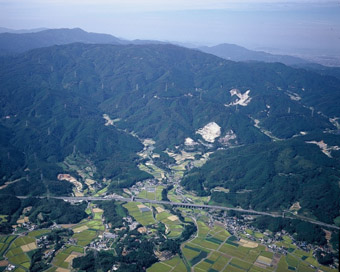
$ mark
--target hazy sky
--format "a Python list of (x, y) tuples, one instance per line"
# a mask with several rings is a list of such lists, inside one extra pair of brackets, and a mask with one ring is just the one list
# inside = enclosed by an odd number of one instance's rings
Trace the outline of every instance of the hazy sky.
[(17, 29), (38, 28), (38, 27), (57, 28), (65, 27), (69, 28), (80, 27), (88, 31), (107, 33), (129, 39), (153, 39), (205, 44), (234, 43), (252, 48), (269, 47), (287, 49), (320, 49), (340, 53), (340, 1), (314, 0), (292, 0), (286, 1), (270, 0), (99, 0), (95, 1), (77, 0), (0, 0), (0, 26)]

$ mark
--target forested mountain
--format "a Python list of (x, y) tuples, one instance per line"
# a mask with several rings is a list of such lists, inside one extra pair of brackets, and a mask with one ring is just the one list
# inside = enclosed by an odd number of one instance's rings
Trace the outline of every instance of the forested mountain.
[(90, 33), (78, 28), (73, 29), (49, 29), (41, 31), (30, 33), (0, 33), (0, 47), (1, 55), (5, 55), (17, 53), (21, 53), (32, 49), (46, 47), (54, 45), (60, 45), (73, 43), (77, 42), (86, 43), (109, 44), (122, 44), (125, 42), (111, 35), (106, 34)]
[(25, 32), (21, 31), (16, 32), (12, 31), (2, 31), (5, 33), (0, 32), (0, 55), (11, 55), (20, 53), (34, 49), (39, 48), (47, 47), (55, 45), (61, 45), (74, 43), (97, 44), (112, 44), (116, 45), (121, 44), (163, 44), (165, 42), (148, 40), (135, 40), (131, 41), (118, 38), (108, 34), (104, 34), (87, 32), (79, 28), (70, 29), (66, 28), (60, 29), (40, 29)]
[(47, 28), (42, 28), (26, 29), (22, 29), (16, 30), (8, 28), (2, 27), (0, 27), (0, 33), (15, 33), (20, 34), (27, 33), (31, 33), (43, 31), (49, 29)]
[(262, 51), (258, 51), (250, 50), (241, 46), (237, 45), (224, 43), (225, 44), (221, 44), (214, 46), (209, 47), (207, 46), (201, 47), (198, 49), (204, 52), (209, 53), (228, 60), (237, 61), (251, 61), (270, 62), (268, 63), (277, 62), (283, 63), (289, 65), (306, 64), (310, 62), (303, 59), (296, 57), (284, 55), (279, 55), (267, 53)]
[[(182, 181), (183, 186), (205, 195), (211, 194), (210, 188), (221, 186), (237, 194), (233, 197), (213, 194), (214, 201), (262, 210), (287, 208), (298, 200), (304, 211), (328, 223), (339, 215), (339, 149), (340, 143), (337, 119), (340, 115), (340, 79), (290, 67), (277, 63), (245, 63), (228, 61), (208, 54), (171, 45), (100, 45), (79, 43), (38, 49), (13, 57), (8, 57), (0, 59), (1, 119), (1, 172), (2, 182), (24, 179), (8, 185), (0, 193), (15, 194), (70, 194), (70, 183), (57, 180), (57, 175), (70, 157), (82, 160), (83, 164), (96, 169), (95, 174), (98, 180), (109, 180), (115, 187), (125, 187), (149, 176), (137, 168), (138, 160), (136, 153), (143, 148), (138, 138), (132, 136), (133, 132), (143, 139), (150, 138), (154, 139), (159, 150), (185, 148), (184, 143), (189, 137), (202, 148), (213, 152), (220, 148), (202, 168), (193, 168)], [(221, 132), (212, 139), (203, 135), (202, 128), (211, 123)], [(109, 117), (113, 125), (105, 125), (104, 113)]]

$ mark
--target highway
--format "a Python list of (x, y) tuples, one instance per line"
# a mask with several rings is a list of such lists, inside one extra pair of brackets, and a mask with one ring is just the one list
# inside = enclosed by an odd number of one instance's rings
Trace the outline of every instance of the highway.
[[(61, 199), (67, 201), (108, 201), (113, 200), (125, 202), (133, 202), (148, 203), (165, 205), (169, 205), (177, 207), (197, 209), (207, 209), (218, 210), (233, 211), (252, 214), (268, 216), (274, 217), (279, 218), (277, 217), (293, 219), (297, 219), (321, 226), (330, 228), (340, 230), (340, 227), (333, 225), (328, 224), (308, 218), (297, 215), (295, 217), (287, 216), (281, 214), (266, 212), (257, 211), (249, 209), (235, 208), (226, 207), (222, 206), (208, 205), (200, 204), (182, 203), (178, 202), (164, 201), (153, 200), (138, 198), (125, 198), (120, 196), (100, 197), (89, 196), (87, 197), (65, 197), (61, 196), (59, 197), (55, 196), (51, 196), (48, 198)], [(18, 198), (26, 198), (28, 197), (18, 196)], [(38, 197), (41, 198), (47, 198), (45, 197)]]

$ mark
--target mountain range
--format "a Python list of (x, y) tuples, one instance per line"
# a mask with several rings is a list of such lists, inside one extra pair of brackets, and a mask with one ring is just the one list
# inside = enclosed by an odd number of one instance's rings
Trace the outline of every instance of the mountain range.
[[(0, 28), (0, 45), (1, 55), (8, 54), (21, 53), (28, 50), (54, 45), (59, 45), (77, 42), (84, 43), (107, 44), (164, 44), (167, 42), (146, 40), (133, 40), (131, 41), (123, 39), (107, 34), (90, 33), (79, 28), (69, 29), (49, 29), (15, 30)], [(297, 57), (282, 55), (275, 55), (260, 51), (253, 51), (237, 45), (225, 43), (210, 47), (205, 46), (197, 48), (204, 52), (209, 53), (228, 60), (239, 61), (251, 61), (274, 62), (280, 62), (289, 65), (294, 65), (309, 64), (310, 62)]]
[(287, 65), (298, 65), (310, 63), (303, 59), (297, 57), (282, 55), (276, 55), (268, 53), (262, 51), (258, 51), (250, 50), (240, 46), (233, 44), (219, 44), (219, 45), (208, 47), (207, 46), (198, 48), (201, 51), (212, 54), (225, 59), (235, 61), (254, 61), (267, 62), (271, 63), (274, 62), (278, 62), (283, 63)]
[[(82, 170), (70, 167), (70, 161), (75, 160), (87, 169), (93, 169), (93, 178), (101, 182), (110, 183), (110, 190), (129, 187), (138, 181), (149, 178), (149, 174), (139, 169), (140, 158), (136, 154), (144, 148), (140, 139), (152, 138), (155, 142), (155, 148), (166, 165), (172, 162), (167, 152), (195, 151), (203, 153), (212, 152), (211, 158), (201, 167), (188, 167), (181, 183), (187, 189), (199, 195), (211, 195), (212, 202), (261, 210), (279, 211), (288, 209), (297, 201), (301, 207), (299, 213), (331, 224), (340, 214), (339, 204), (340, 154), (339, 124), (340, 80), (334, 77), (291, 67), (278, 63), (248, 62), (235, 62), (222, 59), (199, 51), (167, 44), (122, 45), (73, 43), (36, 49), (14, 56), (0, 58), (0, 87), (2, 91), (0, 114), (1, 145), (0, 160), (1, 185), (5, 185), (0, 194), (29, 195), (69, 195), (72, 191), (72, 186), (69, 182), (56, 179), (67, 168), (76, 178)], [(212, 191), (216, 186), (230, 190), (230, 194)], [(101, 36), (109, 41), (109, 37)]]

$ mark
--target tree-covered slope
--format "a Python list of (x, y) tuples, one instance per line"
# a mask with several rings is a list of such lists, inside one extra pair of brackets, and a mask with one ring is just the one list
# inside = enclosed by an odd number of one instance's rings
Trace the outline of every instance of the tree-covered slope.
[(78, 28), (73, 29), (44, 29), (40, 31), (36, 31), (25, 33), (0, 33), (0, 45), (1, 55), (15, 54), (20, 53), (37, 48), (48, 47), (48, 46), (68, 44), (77, 42), (88, 43), (116, 44), (121, 44), (125, 42), (111, 35), (105, 34), (94, 33), (90, 33)]
[[(339, 186), (340, 174), (339, 160), (340, 156), (340, 151), (332, 152), (333, 158), (328, 157), (320, 152), (318, 146), (305, 143), (309, 140), (308, 136), (301, 139), (295, 139), (279, 142), (274, 142), (267, 144), (256, 144), (220, 151), (214, 154), (208, 162), (201, 168), (195, 168), (188, 173), (181, 183), (188, 189), (194, 190), (203, 195), (211, 194), (212, 200), (216, 203), (266, 211), (289, 210), (293, 203), (298, 203), (301, 208), (299, 212), (308, 216), (312, 215), (322, 221), (330, 223), (339, 215), (339, 200), (340, 190)], [(330, 135), (320, 135), (319, 137), (329, 143), (335, 140), (339, 143), (338, 136)], [(229, 193), (215, 191), (211, 189), (221, 186), (229, 190)]]
[[(0, 192), (20, 194), (38, 194), (45, 193), (66, 194), (70, 192), (66, 181), (57, 181), (55, 176), (63, 170), (63, 162), (71, 155), (80, 157), (92, 163), (96, 169), (96, 179), (110, 180), (117, 186), (127, 186), (148, 176), (136, 167), (138, 160), (136, 153), (143, 148), (139, 140), (129, 133), (135, 132), (140, 138), (152, 138), (160, 150), (182, 146), (188, 137), (213, 151), (219, 148), (228, 149), (218, 153), (201, 170), (193, 169), (182, 182), (189, 188), (208, 193), (210, 188), (221, 185), (232, 190), (264, 190), (257, 198), (285, 186), (292, 192), (288, 200), (279, 203), (279, 197), (273, 208), (285, 208), (294, 201), (300, 201), (320, 219), (325, 220), (320, 214), (321, 208), (307, 204), (308, 194), (300, 190), (314, 190), (318, 174), (322, 182), (318, 183), (332, 199), (338, 194), (336, 148), (339, 144), (337, 119), (340, 115), (340, 79), (289, 67), (282, 64), (248, 63), (237, 63), (225, 60), (197, 51), (170, 45), (115, 45), (72, 44), (38, 49), (17, 56), (0, 59), (0, 87), (2, 94), (0, 98), (0, 128), (5, 134), (1, 139), (1, 183), (24, 176), (24, 180), (9, 185)], [(199, 131), (213, 121), (220, 129), (219, 133), (211, 142)], [(315, 144), (305, 142), (325, 140), (329, 147), (334, 148), (329, 159)], [(275, 163), (286, 150), (290, 150), (282, 163), (289, 166), (283, 173)], [(249, 199), (241, 205), (250, 205), (259, 209), (267, 209), (269, 204), (265, 200), (261, 205)], [(232, 134), (237, 141), (238, 149), (229, 149), (225, 143)], [(113, 125), (105, 126), (104, 113), (113, 121)], [(337, 216), (339, 208), (334, 211), (329, 217)], [(239, 156), (245, 158), (237, 164)], [(66, 186), (56, 186), (57, 182)], [(200, 177), (189, 180), (195, 175)]]

